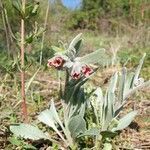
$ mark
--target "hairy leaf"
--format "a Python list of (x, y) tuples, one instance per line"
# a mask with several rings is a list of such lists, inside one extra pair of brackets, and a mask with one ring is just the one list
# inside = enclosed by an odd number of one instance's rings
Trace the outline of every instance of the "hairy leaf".
[(80, 133), (84, 133), (86, 130), (86, 123), (84, 119), (82, 119), (84, 118), (79, 115), (75, 115), (77, 116), (72, 117), (69, 122), (68, 125), (68, 127), (70, 131), (73, 138), (76, 138)]
[(55, 107), (54, 102), (55, 101), (51, 100), (51, 105), (50, 109), (51, 113), (51, 116), (53, 116), (54, 120), (60, 125), (63, 130), (65, 130), (63, 124), (60, 119), (57, 112)]
[(120, 104), (121, 103), (122, 103), (124, 98), (124, 94), (126, 79), (127, 71), (125, 67), (122, 69), (122, 73), (119, 78), (120, 79), (119, 82), (119, 96), (118, 94), (119, 99), (118, 99)]
[(137, 111), (133, 111), (129, 113), (119, 120), (117, 127), (112, 129), (112, 131), (122, 130), (123, 129), (130, 125), (130, 124), (133, 120), (136, 115), (137, 115)]
[(42, 112), (41, 113), (38, 117), (39, 121), (40, 121), (45, 124), (52, 128), (53, 128), (53, 129), (61, 138), (65, 143), (67, 143), (63, 136), (57, 128), (55, 124), (58, 122), (55, 120), (59, 119), (57, 118), (58, 119), (54, 118), (54, 115), (52, 111), (47, 109), (48, 110), (45, 110)]
[[(135, 80), (138, 80), (142, 66), (146, 55), (146, 53), (144, 53), (143, 57), (142, 57), (136, 70), (135, 73), (133, 81), (133, 84), (137, 81)], [(131, 86), (133, 87), (133, 85)]]
[(105, 52), (105, 49), (99, 49), (95, 51), (82, 57), (78, 58), (76, 58), (76, 60), (84, 64), (93, 64), (98, 63), (102, 65), (105, 64), (108, 59), (108, 57)]
[(50, 127), (52, 127), (55, 131), (56, 127), (55, 124), (55, 120), (52, 115), (51, 111), (49, 109), (45, 109), (47, 110), (42, 111), (38, 117), (38, 120), (47, 125)]
[(82, 33), (81, 33), (77, 35), (71, 42), (68, 49), (67, 48), (66, 55), (72, 60), (74, 60), (78, 53), (80, 49), (82, 41), (81, 37), (82, 35)]
[(69, 48), (76, 48), (74, 49), (79, 48), (79, 45), (77, 44), (80, 44), (81, 40), (82, 33), (81, 33), (77, 35), (71, 42), (69, 46)]
[(32, 125), (26, 124), (21, 123), (23, 124), (19, 124), (11, 125), (10, 127), (10, 131), (16, 135), (16, 136), (21, 137), (27, 139), (37, 140), (42, 139), (48, 139), (48, 137), (39, 129), (38, 128), (38, 127)]
[(118, 73), (116, 72), (112, 77), (110, 82), (109, 87), (106, 94), (104, 104), (102, 105), (104, 105), (103, 109), (104, 107), (103, 118), (103, 123), (102, 130), (106, 130), (109, 125), (109, 124), (113, 118), (114, 114), (114, 110), (115, 96), (115, 90), (117, 85)]

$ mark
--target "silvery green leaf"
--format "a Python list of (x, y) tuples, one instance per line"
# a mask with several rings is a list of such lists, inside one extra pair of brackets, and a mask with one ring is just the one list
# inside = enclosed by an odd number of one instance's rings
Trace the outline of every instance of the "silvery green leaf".
[(95, 51), (82, 57), (78, 57), (75, 59), (83, 64), (96, 64), (94, 63), (104, 64), (108, 58), (108, 57), (105, 52), (105, 49), (99, 49)]
[(64, 128), (63, 124), (60, 119), (56, 110), (53, 99), (51, 100), (50, 113), (51, 111), (51, 116), (53, 116), (54, 120), (60, 125), (63, 130), (64, 130)]
[(73, 105), (69, 103), (65, 109), (64, 111), (66, 112), (64, 113), (65, 119), (67, 124), (65, 125), (67, 126), (69, 125), (67, 125), (70, 119), (74, 114), (75, 116), (78, 106), (77, 105)]
[(71, 133), (72, 137), (75, 138), (80, 134), (85, 132), (86, 130), (86, 123), (84, 119), (82, 119), (84, 118), (79, 115), (75, 115), (77, 116), (72, 117), (69, 122), (68, 124), (68, 128)]
[(103, 101), (103, 95), (102, 91), (100, 87), (98, 87), (93, 93), (91, 97), (90, 96), (91, 101), (90, 101), (92, 105), (93, 110), (96, 118), (97, 123), (99, 123), (99, 118), (101, 121), (103, 110), (102, 111)]
[(83, 117), (84, 117), (85, 112), (86, 102), (85, 102), (81, 104), (80, 108), (78, 108), (79, 110), (79, 115)]
[[(51, 114), (57, 123), (59, 124), (63, 131), (69, 141), (72, 141), (72, 140), (70, 136), (70, 132), (67, 130), (68, 129), (64, 127), (63, 124), (60, 119), (56, 110), (53, 99), (51, 101), (51, 107), (50, 108)], [(64, 136), (63, 138), (59, 131), (55, 129), (55, 130), (60, 137), (66, 142), (66, 140), (64, 138)], [(64, 114), (64, 117), (66, 120), (65, 116)], [(67, 122), (64, 123), (67, 124)], [(73, 142), (69, 142), (71, 143)]]
[(127, 71), (125, 67), (122, 69), (122, 72), (120, 76), (119, 77), (119, 96), (118, 94), (119, 100), (120, 105), (123, 101), (124, 97), (124, 92), (125, 88), (126, 80)]
[(16, 135), (16, 136), (21, 137), (27, 139), (37, 140), (42, 139), (48, 139), (48, 137), (39, 129), (38, 128), (38, 127), (32, 125), (26, 124), (21, 123), (23, 124), (19, 124), (11, 125), (10, 127), (10, 131)]
[(74, 60), (78, 53), (79, 52), (82, 41), (81, 36), (82, 34), (81, 33), (77, 35), (71, 42), (69, 46), (69, 47), (65, 53), (71, 60)]
[(132, 88), (134, 76), (134, 73), (132, 72), (130, 73), (126, 76), (126, 81), (124, 89), (124, 96), (127, 92), (128, 94), (128, 91)]
[(129, 113), (119, 120), (118, 123), (117, 127), (112, 129), (113, 132), (119, 130), (121, 130), (129, 126), (131, 122), (132, 122), (134, 118), (137, 114), (137, 111), (133, 111)]
[(108, 127), (110, 123), (113, 118), (114, 114), (113, 107), (113, 102), (115, 98), (115, 97), (114, 93), (110, 93), (106, 95), (105, 98), (106, 103), (104, 104), (103, 111), (103, 122), (102, 131), (107, 130)]
[(109, 85), (108, 92), (109, 93), (114, 93), (116, 88), (118, 76), (118, 75), (117, 71), (112, 77)]
[(99, 129), (95, 127), (96, 128), (92, 128), (88, 130), (87, 130), (83, 133), (78, 136), (79, 139), (79, 137), (88, 136), (98, 136), (100, 134), (100, 130)]
[(77, 56), (81, 48), (82, 44), (82, 39), (80, 39), (76, 44), (74, 47), (75, 47), (76, 52), (76, 56)]
[(101, 102), (102, 104), (103, 102), (103, 95), (102, 90), (99, 86), (94, 92), (93, 94), (96, 95), (97, 99), (96, 97), (96, 105), (99, 106)]
[(104, 104), (102, 105), (104, 105), (103, 109), (104, 107), (103, 116), (103, 123), (102, 130), (106, 130), (109, 125), (109, 124), (113, 118), (114, 114), (114, 110), (115, 94), (115, 90), (117, 85), (118, 73), (116, 72), (112, 77), (110, 82), (109, 87), (106, 93), (105, 98)]
[[(128, 91), (127, 88), (128, 87), (129, 88), (131, 84), (131, 80), (127, 81), (129, 80), (125, 78), (127, 78), (127, 71), (125, 67), (122, 69), (122, 71), (120, 75), (119, 73), (119, 78), (118, 93), (118, 99), (116, 99), (115, 106), (114, 105), (115, 109), (114, 107), (115, 110), (114, 117), (118, 115), (122, 107), (122, 106), (124, 99), (125, 92)], [(132, 80), (132, 77), (131, 78)]]
[(81, 33), (77, 35), (71, 42), (69, 46), (69, 49), (74, 48), (77, 50), (76, 52), (77, 54), (80, 47), (81, 42), (82, 38), (81, 40), (82, 33)]
[(133, 83), (133, 85), (135, 81), (138, 80), (141, 69), (146, 55), (146, 54), (145, 52), (141, 60), (140, 61), (138, 66), (135, 72)]
[(76, 56), (76, 52), (75, 48), (68, 48), (66, 53), (64, 54), (68, 57), (69, 57), (72, 62), (74, 60)]
[(56, 130), (55, 121), (55, 120), (52, 115), (51, 111), (48, 109), (47, 109), (43, 111), (39, 114), (38, 119), (38, 120), (47, 125), (50, 127), (51, 127), (55, 130)]
[[(38, 120), (41, 121), (43, 123), (54, 129), (53, 130), (55, 130), (55, 131), (61, 138), (66, 143), (67, 143), (63, 136), (57, 128), (55, 124), (58, 122), (56, 120), (59, 119), (57, 118), (58, 116), (55, 116), (56, 114), (54, 115), (52, 111), (47, 109), (47, 110), (44, 110), (43, 112), (40, 113), (40, 115), (38, 116)], [(56, 117), (54, 118), (54, 116)], [(53, 106), (52, 106), (53, 107)]]

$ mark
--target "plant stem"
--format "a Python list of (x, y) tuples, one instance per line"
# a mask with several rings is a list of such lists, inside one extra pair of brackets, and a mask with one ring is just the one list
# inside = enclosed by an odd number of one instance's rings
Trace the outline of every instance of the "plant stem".
[[(43, 52), (44, 42), (45, 36), (45, 32), (43, 32), (41, 46), (40, 59), (40, 66), (42, 63)], [(50, 6), (49, 2), (50, 4), (49, 0), (48, 1), (48, 5), (47, 6), (45, 19), (44, 24), (44, 29), (46, 29), (48, 18), (49, 11), (50, 7)]]
[[(25, 67), (24, 61), (25, 45), (25, 21), (23, 17), (21, 20), (21, 88), (22, 104), (22, 113), (24, 121), (24, 122), (28, 122), (27, 107), (26, 101), (25, 90), (25, 69), (24, 71)], [(25, 8), (26, 0), (22, 0), (22, 7), (24, 14), (25, 12)]]

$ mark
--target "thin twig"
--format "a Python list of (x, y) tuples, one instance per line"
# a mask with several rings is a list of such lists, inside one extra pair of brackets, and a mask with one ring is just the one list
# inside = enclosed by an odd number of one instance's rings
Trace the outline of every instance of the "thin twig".
[[(42, 38), (41, 47), (40, 60), (40, 66), (42, 63), (43, 52), (44, 42), (45, 36), (45, 32), (43, 32)], [(45, 20), (44, 25), (44, 29), (46, 29), (48, 18), (49, 11), (50, 7), (50, 6), (49, 2), (50, 4), (49, 0), (48, 1), (48, 5), (47, 6)]]
[[(21, 88), (22, 104), (22, 113), (24, 118), (24, 122), (28, 122), (27, 107), (26, 101), (25, 90), (25, 66), (24, 61), (25, 45), (25, 22), (23, 17), (21, 20)], [(22, 0), (22, 7), (24, 14), (25, 12), (25, 10), (26, 0)]]

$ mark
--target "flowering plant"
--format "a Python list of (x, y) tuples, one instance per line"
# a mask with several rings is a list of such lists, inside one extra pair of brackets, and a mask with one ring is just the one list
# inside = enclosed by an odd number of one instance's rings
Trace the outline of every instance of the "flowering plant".
[[(49, 133), (45, 133), (35, 126), (27, 124), (11, 125), (10, 129), (15, 135), (28, 139), (36, 140), (43, 139), (47, 139), (60, 146), (58, 149), (67, 149), (69, 148), (73, 150), (79, 148), (77, 139), (84, 136), (92, 136), (94, 143), (94, 148), (100, 149), (102, 145), (104, 149), (108, 150), (112, 150), (111, 139), (116, 135), (118, 130), (121, 130), (125, 128), (129, 125), (136, 115), (138, 111), (132, 111), (121, 118), (118, 117), (124, 106), (128, 97), (140, 88), (144, 86), (149, 85), (150, 81), (137, 84), (140, 78), (139, 77), (140, 72), (145, 56), (145, 54), (141, 60), (135, 72), (128, 74), (127, 73), (125, 68), (123, 68), (122, 73), (116, 72), (111, 78), (109, 86), (106, 91), (104, 96), (100, 87), (90, 89), (88, 93), (85, 89), (85, 84), (88, 80), (90, 76), (99, 68), (92, 65), (97, 63), (102, 64), (107, 60), (105, 56), (105, 50), (101, 49), (93, 52), (82, 57), (77, 57), (80, 49), (82, 40), (81, 38), (81, 34), (78, 34), (73, 40), (70, 44), (68, 49), (64, 50), (60, 52), (57, 51), (60, 48), (53, 47), (56, 51), (56, 53), (54, 57), (48, 60), (47, 67), (52, 67), (60, 71), (65, 71), (66, 75), (65, 84), (60, 83), (60, 98), (62, 103), (61, 114), (59, 114), (59, 110), (56, 109), (53, 98), (51, 101), (51, 105), (50, 108), (43, 111), (38, 115), (38, 120), (54, 130), (57, 135), (58, 141), (54, 140), (57, 138), (52, 138)], [(92, 109), (93, 113), (87, 119), (85, 113)], [(87, 120), (90, 118), (90, 121)]]
[(64, 87), (60, 86), (61, 87), (60, 92), (60, 98), (67, 104), (72, 104), (76, 105), (76, 104), (80, 106), (85, 100), (86, 102), (84, 91), (84, 86), (83, 86), (89, 78), (98, 68), (99, 67), (92, 65), (95, 64), (104, 64), (108, 59), (104, 49), (99, 49), (93, 52), (82, 57), (79, 57), (78, 58), (82, 43), (82, 37), (81, 39), (82, 34), (78, 34), (72, 41), (69, 46), (70, 47), (63, 49), (65, 50), (60, 50), (60, 48), (53, 46), (52, 47), (54, 50), (56, 52), (54, 57), (48, 60), (48, 62), (47, 66), (50, 67), (54, 68), (60, 71), (65, 71), (66, 73), (66, 79)]
[[(70, 148), (76, 147), (77, 149), (76, 140), (79, 134), (83, 133), (87, 130), (86, 127), (86, 123), (84, 119), (84, 115), (86, 106), (86, 99), (87, 101), (86, 93), (84, 89), (84, 85), (88, 80), (90, 76), (99, 68), (92, 65), (96, 63), (103, 64), (104, 60), (106, 60), (105, 49), (100, 49), (95, 51), (82, 57), (78, 57), (82, 42), (81, 34), (78, 34), (72, 41), (67, 49), (60, 52), (58, 48), (53, 46), (53, 48), (56, 52), (54, 57), (48, 60), (47, 66), (55, 69), (59, 71), (65, 71), (66, 75), (65, 84), (60, 83), (60, 97), (62, 104), (63, 116), (63, 120), (60, 119), (57, 111), (54, 104), (53, 100), (51, 101), (51, 105), (50, 109), (42, 111), (38, 117), (39, 121), (47, 125), (53, 129), (61, 139), (64, 143), (65, 147), (72, 147)], [(53, 141), (55, 140), (51, 138), (36, 127), (31, 125), (25, 124), (21, 124), (19, 125), (13, 125), (9, 128), (15, 135), (20, 136), (31, 139), (37, 140), (42, 138), (47, 139)], [(35, 134), (31, 133), (23, 132), (21, 131), (29, 130), (31, 129)], [(58, 126), (62, 127), (61, 128), (61, 132), (59, 131)], [(102, 54), (104, 59), (98, 59), (101, 58)], [(64, 134), (60, 133), (63, 132)]]

